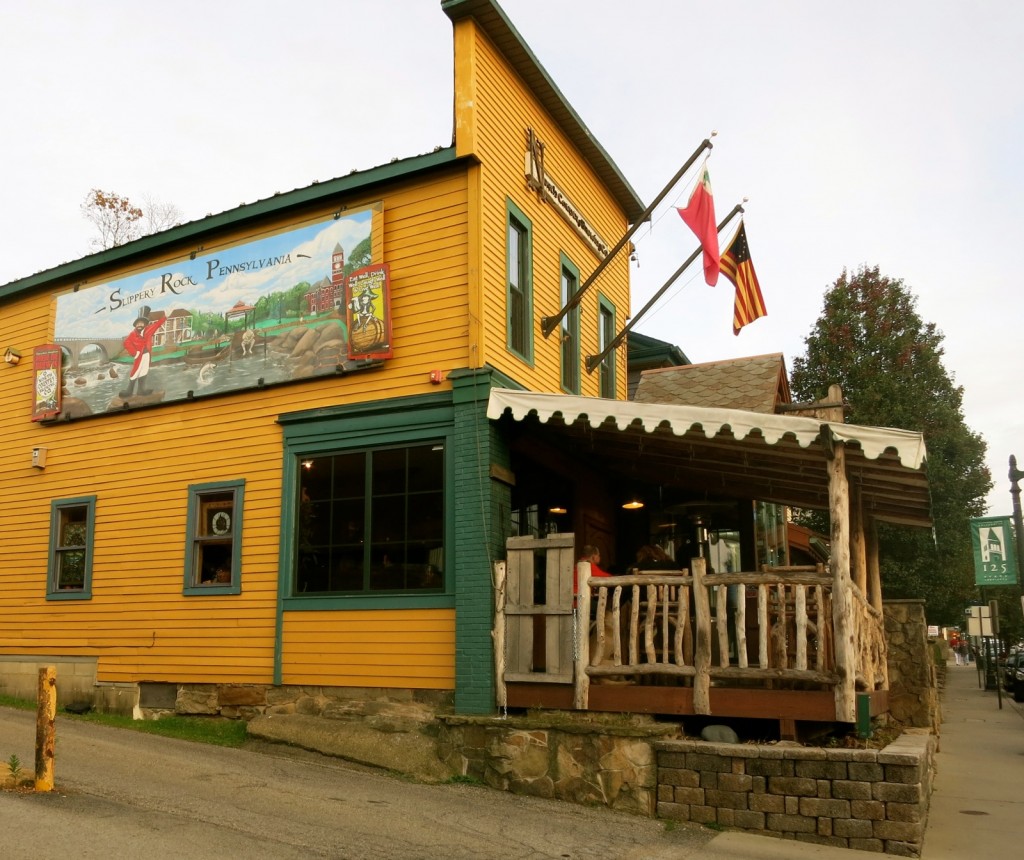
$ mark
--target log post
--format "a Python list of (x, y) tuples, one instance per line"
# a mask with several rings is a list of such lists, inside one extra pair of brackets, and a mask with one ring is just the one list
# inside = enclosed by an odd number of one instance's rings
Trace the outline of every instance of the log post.
[[(845, 450), (843, 442), (832, 440), (828, 466), (829, 505), (831, 521), (831, 553), (830, 566), (833, 579), (833, 621), (836, 670), (839, 680), (835, 690), (836, 721), (856, 723), (856, 679), (857, 657), (855, 647), (855, 625), (850, 563), (850, 528), (849, 487), (845, 465)], [(822, 431), (832, 436), (825, 425)]]
[(56, 667), (51, 666), (39, 669), (38, 680), (36, 737), (35, 764), (35, 791), (51, 791), (54, 787), (55, 725), (57, 691), (56, 686)]
[(711, 650), (711, 622), (709, 601), (704, 579), (706, 568), (705, 558), (697, 557), (692, 560), (693, 599), (696, 622), (695, 672), (693, 692), (693, 703), (695, 714), (710, 714), (710, 682)]
[(851, 578), (866, 597), (868, 593), (868, 573), (865, 528), (860, 487), (850, 486), (850, 560)]
[(577, 596), (574, 610), (575, 614), (576, 656), (574, 670), (575, 685), (574, 690), (574, 708), (578, 710), (587, 710), (589, 701), (589, 691), (590, 677), (586, 670), (590, 662), (590, 611), (591, 599), (590, 576), (590, 562), (577, 563)]
[(867, 594), (870, 603), (878, 612), (883, 612), (882, 593), (880, 574), (879, 547), (877, 521), (871, 517), (869, 521), (866, 537), (866, 554), (869, 588)]

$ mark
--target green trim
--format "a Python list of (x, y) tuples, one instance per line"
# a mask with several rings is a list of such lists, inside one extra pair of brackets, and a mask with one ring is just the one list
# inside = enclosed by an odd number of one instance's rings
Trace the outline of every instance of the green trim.
[[(569, 338), (561, 340), (560, 359), (560, 381), (562, 390), (570, 394), (579, 395), (581, 388), (580, 342), (580, 306), (576, 305), (561, 320), (560, 327)], [(581, 281), (579, 270), (564, 252), (560, 252), (560, 261), (558, 277), (562, 308), (566, 306), (579, 290)], [(571, 292), (562, 290), (567, 275), (571, 278), (572, 286)], [(571, 378), (567, 379), (567, 370)]]
[(635, 332), (630, 332), (627, 342), (627, 361), (630, 368), (638, 365), (643, 367), (664, 366), (682, 366), (692, 364), (684, 352), (678, 347), (668, 342)]
[[(453, 477), (455, 466), (451, 440), (454, 417), (451, 393), (398, 398), (286, 414), (277, 418), (284, 431), (277, 605), (274, 648), (274, 684), (283, 683), (283, 615), (285, 611), (448, 608), (455, 604), (453, 571), (458, 562), (455, 546), (455, 495)], [(362, 593), (350, 596), (333, 595), (321, 597), (293, 595), (294, 550), (297, 515), (296, 492), (300, 460), (306, 457), (336, 453), (351, 449), (364, 449), (423, 442), (438, 439), (445, 445), (445, 575), (443, 592), (388, 594)]]
[[(508, 350), (521, 358), (529, 365), (533, 366), (533, 224), (526, 215), (510, 198), (506, 198), (505, 239), (506, 243), (506, 345)], [(521, 350), (514, 342), (513, 335), (512, 292), (513, 288), (511, 275), (514, 269), (522, 269), (518, 273), (523, 282), (518, 286), (523, 298), (518, 320), (524, 341)], [(521, 230), (520, 256), (514, 260), (508, 237), (514, 225)]]
[[(603, 294), (598, 294), (597, 338), (599, 354), (614, 338), (617, 330), (617, 317), (615, 305)], [(616, 384), (617, 380), (616, 371), (616, 353), (614, 349), (602, 362), (597, 369), (599, 376), (599, 397), (612, 399), (616, 398)], [(610, 314), (611, 324), (609, 332), (604, 332), (604, 320), (605, 312)], [(601, 374), (604, 369), (608, 370), (608, 392), (603, 383), (605, 377)]]
[[(227, 481), (196, 484), (188, 486), (188, 499), (183, 590), (183, 595), (236, 595), (241, 593), (242, 529), (245, 479)], [(199, 501), (202, 496), (232, 492), (231, 553), (231, 583), (220, 585), (213, 584), (199, 585), (194, 583), (195, 553), (199, 524)]]
[(182, 246), (182, 253), (198, 238), (208, 239), (211, 232), (238, 227), (248, 222), (276, 215), (289, 209), (304, 206), (335, 204), (338, 196), (356, 194), (381, 183), (407, 179), (417, 174), (456, 164), (462, 159), (457, 158), (454, 147), (448, 147), (434, 152), (405, 159), (281, 194), (198, 220), (109, 249), (0, 286), (0, 297), (5, 298), (51, 284), (58, 280), (82, 278), (96, 270), (124, 264), (174, 245)]
[[(95, 535), (95, 515), (97, 496), (91, 495), (51, 501), (51, 508), (47, 576), (47, 600), (90, 600), (92, 596), (92, 581), (93, 551)], [(86, 507), (86, 531), (84, 553), (83, 585), (81, 589), (58, 590), (56, 581), (57, 571), (56, 556), (59, 545), (60, 529), (60, 514), (65, 508)]]
[(456, 623), (456, 677), (455, 708), (461, 714), (490, 714), (496, 711), (494, 659), (492, 632), (494, 604), (492, 577), (495, 562), (504, 557), (502, 528), (510, 505), (510, 487), (490, 477), (491, 464), (510, 467), (510, 457), (500, 441), (495, 425), (485, 417), (490, 389), (500, 375), (487, 368), (452, 379), (456, 412), (453, 451), (456, 465), (455, 490), (457, 494), (455, 548), (458, 562), (455, 569)]

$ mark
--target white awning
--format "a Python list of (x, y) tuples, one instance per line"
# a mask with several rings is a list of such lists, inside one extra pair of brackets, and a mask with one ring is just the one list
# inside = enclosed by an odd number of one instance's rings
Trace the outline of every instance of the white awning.
[[(922, 433), (898, 429), (830, 423), (803, 416), (768, 414), (736, 410), (625, 401), (503, 389), (491, 389), (486, 416), (495, 420), (508, 413), (519, 423), (535, 415), (538, 422), (574, 437), (573, 450), (589, 451), (623, 467), (629, 461), (634, 472), (645, 460), (651, 481), (672, 475), (677, 483), (688, 483), (705, 491), (815, 508), (827, 508), (827, 443), (845, 442), (850, 483), (859, 489), (866, 512), (879, 519), (916, 525), (931, 524), (927, 477), (922, 468), (927, 455)], [(577, 437), (586, 440), (582, 448)]]

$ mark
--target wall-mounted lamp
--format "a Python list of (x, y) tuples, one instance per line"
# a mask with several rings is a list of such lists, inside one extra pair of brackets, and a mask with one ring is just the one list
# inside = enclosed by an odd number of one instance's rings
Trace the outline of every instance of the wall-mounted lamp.
[(636, 510), (644, 508), (644, 502), (638, 498), (632, 497), (631, 499), (625, 502), (622, 506), (623, 509), (630, 510)]
[(21, 353), (12, 347), (7, 347), (7, 348), (4, 354), (4, 361), (9, 365), (13, 366), (18, 364), (21, 359)]

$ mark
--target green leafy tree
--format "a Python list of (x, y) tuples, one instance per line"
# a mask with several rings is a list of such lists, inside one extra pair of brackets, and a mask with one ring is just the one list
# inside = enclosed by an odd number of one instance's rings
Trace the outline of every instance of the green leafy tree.
[(927, 448), (927, 468), (931, 490), (934, 531), (879, 524), (880, 561), (884, 595), (889, 598), (925, 598), (930, 624), (960, 624), (966, 603), (974, 596), (970, 519), (984, 514), (986, 495), (993, 483), (984, 462), (986, 446), (982, 438), (966, 427), (962, 410), (963, 392), (943, 366), (943, 336), (933, 323), (925, 323), (917, 312), (917, 299), (901, 281), (881, 275), (878, 268), (862, 268), (851, 276), (845, 271), (825, 294), (823, 311), (805, 341), (806, 354), (794, 359), (790, 385), (795, 399), (806, 401), (825, 398), (829, 384), (839, 383), (849, 407), (846, 418), (849, 423), (895, 427), (923, 432)]
[(352, 272), (370, 265), (372, 261), (372, 251), (370, 238), (368, 237), (358, 243), (352, 250), (346, 263), (345, 270), (346, 277)]

